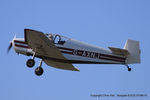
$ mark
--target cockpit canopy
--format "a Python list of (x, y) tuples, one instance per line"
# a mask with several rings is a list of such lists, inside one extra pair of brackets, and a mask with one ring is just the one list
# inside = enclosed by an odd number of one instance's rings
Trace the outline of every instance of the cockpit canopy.
[(69, 41), (69, 38), (62, 36), (58, 34), (45, 34), (49, 39), (51, 41), (55, 44), (63, 45), (68, 39)]

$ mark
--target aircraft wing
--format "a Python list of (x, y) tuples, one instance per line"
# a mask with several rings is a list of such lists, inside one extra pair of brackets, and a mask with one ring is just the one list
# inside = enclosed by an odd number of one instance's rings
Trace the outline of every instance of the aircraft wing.
[(34, 53), (35, 52), (42, 57), (45, 62), (49, 65), (53, 67), (59, 68), (62, 69), (77, 71), (78, 71), (72, 64), (67, 61), (67, 60), (62, 54), (59, 50), (53, 43), (53, 42), (49, 40), (46, 36), (47, 35), (45, 35), (41, 32), (29, 29), (25, 29), (24, 31), (25, 37), (25, 41), (28, 45), (29, 47), (33, 49)]
[(129, 53), (126, 49), (116, 48), (112, 47), (108, 47), (112, 52), (113, 53), (117, 55), (123, 56), (127, 57), (125, 56), (129, 55)]
[(57, 61), (50, 59), (52, 60), (46, 59), (44, 61), (47, 65), (57, 68), (66, 70), (79, 71), (78, 69), (74, 67), (71, 63), (66, 63), (68, 62), (64, 63), (63, 61), (61, 62), (62, 61), (58, 61), (56, 60)]
[(54, 44), (41, 32), (29, 29), (25, 29), (24, 31), (25, 35), (25, 42), (27, 42), (28, 46), (34, 50), (32, 51), (35, 51), (40, 55), (51, 57), (59, 58), (64, 59), (63, 55), (62, 55)]

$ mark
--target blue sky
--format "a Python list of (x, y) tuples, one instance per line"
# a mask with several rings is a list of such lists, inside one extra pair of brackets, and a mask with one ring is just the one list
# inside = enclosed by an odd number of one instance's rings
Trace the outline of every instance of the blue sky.
[[(150, 74), (149, 57), (150, 45), (149, 47), (150, 39), (150, 0), (73, 0), (12, 0), (1, 0), (0, 7), (0, 31), (1, 37), (0, 41), (1, 47), (0, 51), (1, 55), (1, 59), (0, 86), (0, 99), (3, 100), (45, 100), (91, 100), (107, 99), (114, 100), (149, 100), (150, 98)], [(119, 65), (107, 65), (101, 64), (97, 65), (91, 64), (75, 65), (81, 72), (75, 72), (56, 69), (43, 64), (44, 72), (43, 76), (39, 77), (33, 74), (36, 67), (39, 63), (39, 59), (36, 59), (36, 65), (34, 68), (30, 69), (25, 66), (27, 59), (32, 58), (25, 56), (16, 54), (12, 48), (8, 56), (6, 52), (10, 40), (11, 41), (15, 34), (19, 37), (24, 37), (24, 28), (29, 28), (41, 31), (43, 32), (56, 33), (105, 48), (109, 46), (122, 48), (124, 45), (126, 40), (129, 39), (139, 40), (142, 53), (141, 54), (141, 64), (130, 65), (132, 69), (131, 73), (127, 71), (126, 67)], [(106, 97), (98, 98), (89, 96), (93, 94), (147, 94), (147, 97), (127, 97), (123, 98), (117, 97)]]

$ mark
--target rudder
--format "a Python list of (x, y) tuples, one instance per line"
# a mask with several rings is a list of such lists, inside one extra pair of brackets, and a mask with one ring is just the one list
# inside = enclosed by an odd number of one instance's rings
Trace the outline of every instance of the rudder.
[(124, 48), (124, 49), (128, 50), (129, 54), (127, 57), (126, 64), (133, 64), (140, 63), (140, 50), (139, 41), (133, 40), (127, 40), (125, 45)]

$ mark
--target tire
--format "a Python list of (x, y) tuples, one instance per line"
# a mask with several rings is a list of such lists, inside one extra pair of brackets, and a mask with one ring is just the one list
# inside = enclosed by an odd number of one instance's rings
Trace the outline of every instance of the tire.
[(28, 59), (26, 63), (26, 65), (30, 68), (31, 68), (35, 65), (35, 61), (32, 59)]
[(131, 68), (128, 68), (128, 71), (131, 71)]
[(35, 73), (37, 76), (41, 76), (43, 73), (44, 72), (42, 67), (38, 67), (35, 69)]

